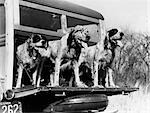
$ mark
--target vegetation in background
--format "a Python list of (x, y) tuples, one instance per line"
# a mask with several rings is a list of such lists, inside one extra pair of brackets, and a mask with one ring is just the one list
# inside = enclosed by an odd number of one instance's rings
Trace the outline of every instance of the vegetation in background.
[(114, 71), (114, 80), (117, 85), (122, 87), (126, 86), (127, 87), (132, 87), (136, 84), (138, 83), (141, 85), (146, 85), (150, 80), (150, 36), (141, 33), (137, 33), (131, 32), (129, 30), (125, 30), (123, 31), (125, 35), (123, 39), (122, 38), (122, 43), (125, 45), (121, 48), (117, 48), (116, 52), (116, 56), (113, 63), (112, 67)]

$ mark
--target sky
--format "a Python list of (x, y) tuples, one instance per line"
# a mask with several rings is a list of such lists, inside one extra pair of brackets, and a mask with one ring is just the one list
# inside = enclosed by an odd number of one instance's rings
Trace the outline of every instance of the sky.
[(105, 20), (105, 24), (107, 29), (113, 28), (116, 27), (116, 28), (118, 27), (131, 30), (136, 32), (140, 32), (150, 34), (150, 0), (68, 0), (66, 1), (72, 2), (79, 5), (84, 6), (91, 9), (95, 10), (99, 12), (104, 16)]

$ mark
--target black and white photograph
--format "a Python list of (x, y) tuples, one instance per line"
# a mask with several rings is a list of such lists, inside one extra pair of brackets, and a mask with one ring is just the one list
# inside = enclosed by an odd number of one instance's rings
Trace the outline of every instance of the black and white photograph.
[(150, 113), (150, 31), (150, 0), (0, 0), (0, 113)]

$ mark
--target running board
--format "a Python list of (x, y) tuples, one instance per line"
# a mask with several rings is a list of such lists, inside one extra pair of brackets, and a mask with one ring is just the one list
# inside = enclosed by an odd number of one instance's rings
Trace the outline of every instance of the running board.
[(25, 86), (27, 87), (19, 88), (13, 90), (15, 94), (15, 97), (13, 98), (20, 98), (26, 96), (32, 95), (37, 93), (41, 91), (39, 90), (42, 88), (38, 88), (33, 86)]
[(44, 86), (39, 87), (29, 86), (25, 86), (27, 87), (15, 89), (13, 90), (15, 94), (15, 98), (18, 98), (26, 96), (35, 94), (41, 92), (49, 92), (53, 94), (55, 94), (55, 96), (67, 96), (67, 94), (85, 94), (89, 93), (98, 94), (104, 94), (109, 96), (111, 95), (126, 94), (133, 92), (138, 90), (138, 88), (86, 88), (70, 87), (50, 87), (46, 86), (48, 87)]

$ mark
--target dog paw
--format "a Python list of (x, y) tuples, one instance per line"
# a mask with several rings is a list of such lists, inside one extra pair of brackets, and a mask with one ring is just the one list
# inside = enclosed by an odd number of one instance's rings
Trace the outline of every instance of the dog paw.
[(60, 87), (60, 85), (58, 84), (51, 84), (51, 87)]
[(115, 85), (111, 85), (106, 88), (119, 88), (119, 86)]
[(78, 84), (77, 82), (77, 87), (87, 88), (88, 86), (85, 84), (81, 82), (79, 82)]
[(117, 85), (115, 85), (115, 88), (121, 88)]
[(104, 88), (104, 86), (100, 85), (96, 85), (92, 86), (92, 88)]

